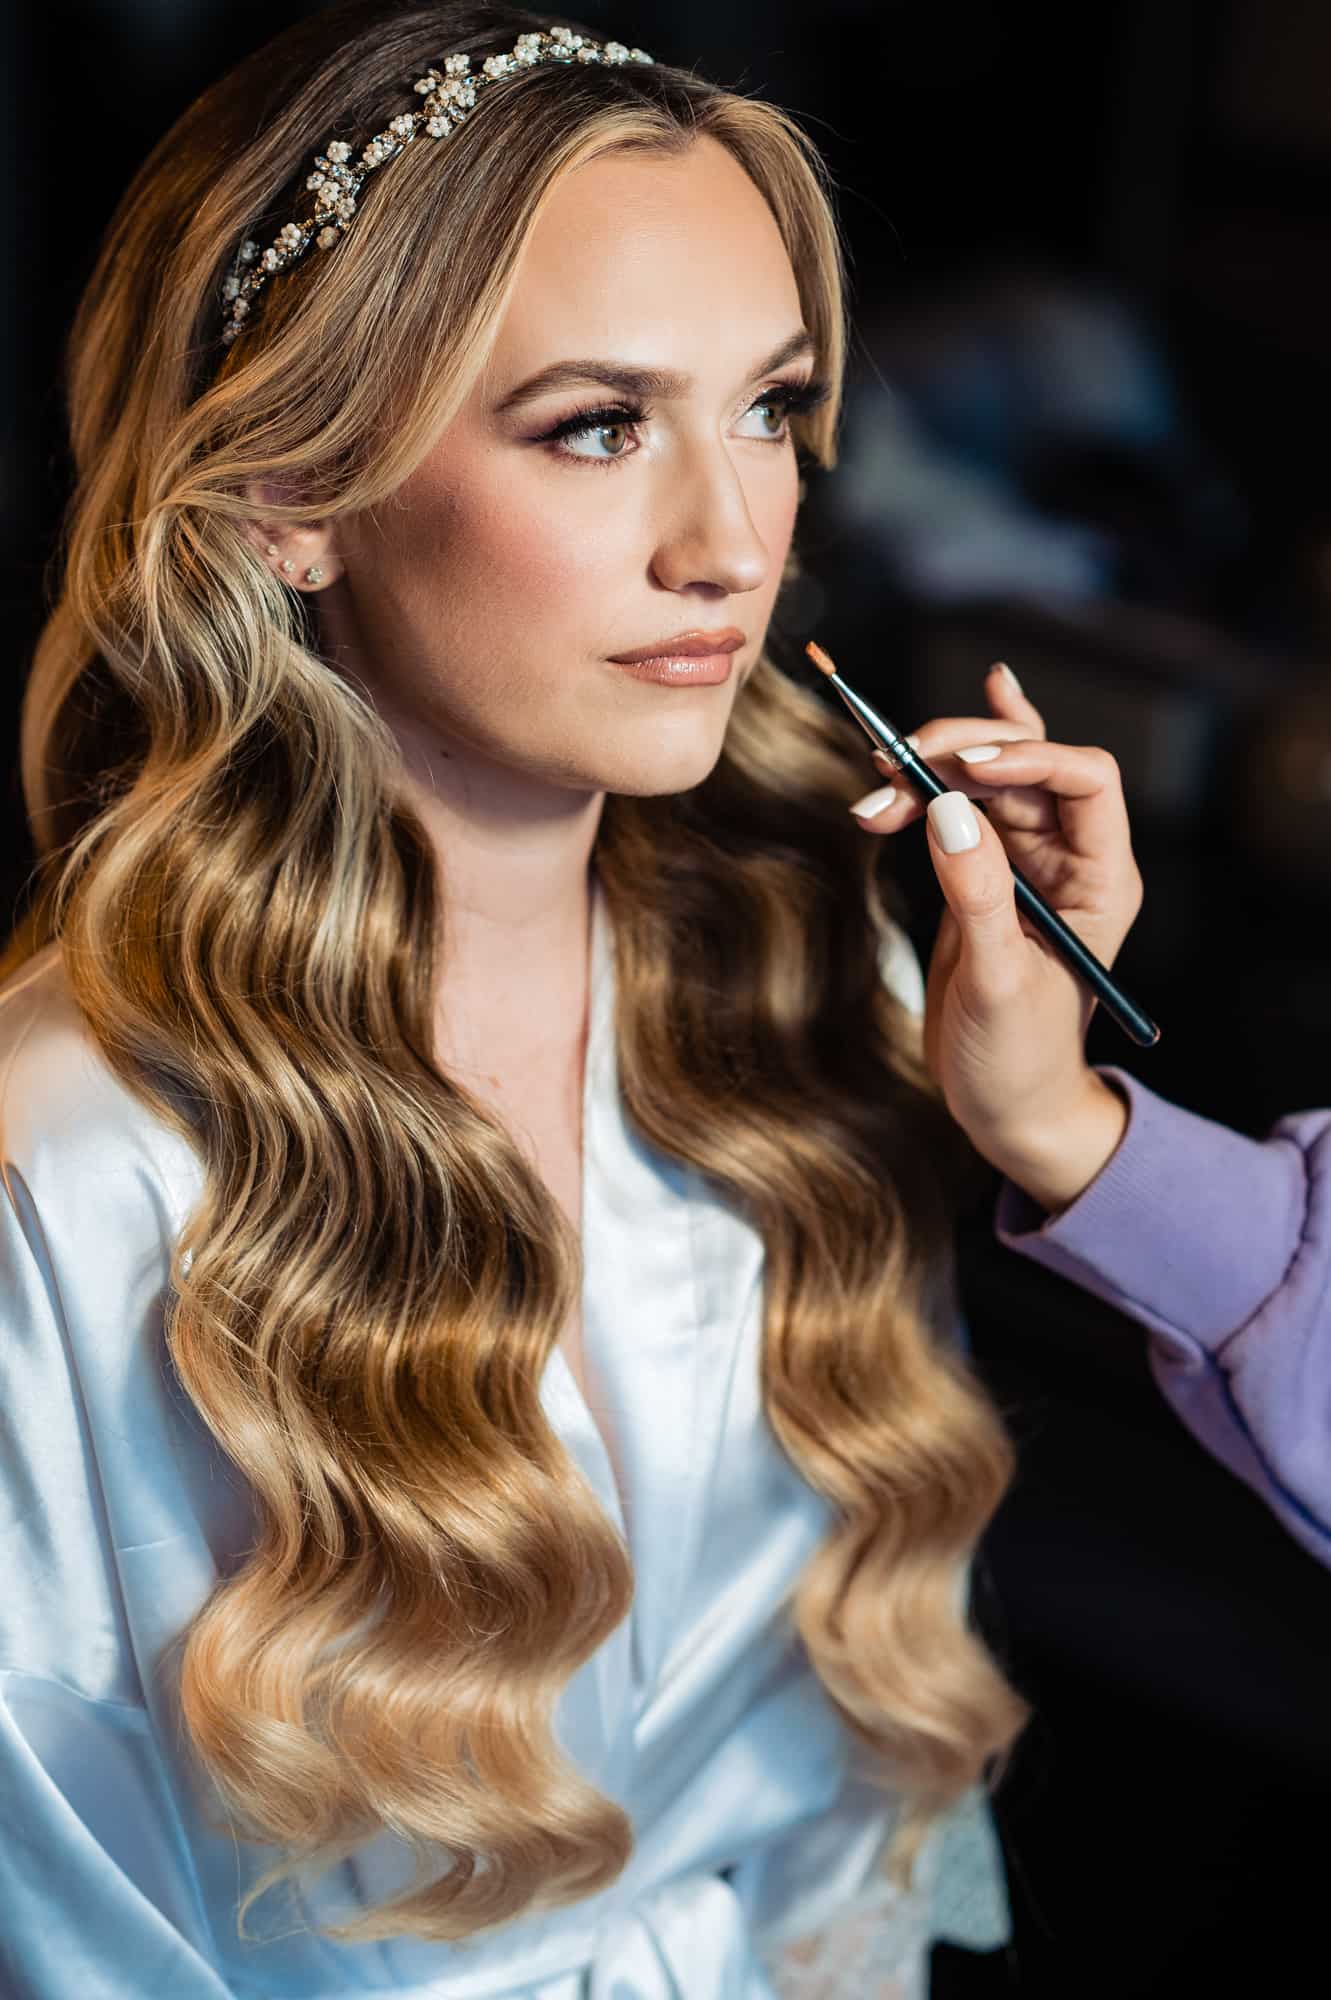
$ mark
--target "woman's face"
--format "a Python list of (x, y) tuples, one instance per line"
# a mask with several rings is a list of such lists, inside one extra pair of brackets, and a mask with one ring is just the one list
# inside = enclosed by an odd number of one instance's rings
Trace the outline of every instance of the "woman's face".
[[(339, 665), (362, 679), (417, 759), (462, 756), (565, 789), (650, 794), (684, 790), (702, 781), (718, 757), (734, 696), (761, 647), (796, 518), (798, 472), (782, 395), (807, 386), (813, 366), (792, 268), (764, 198), (721, 144), (703, 137), (682, 155), (611, 153), (575, 170), (556, 188), (529, 241), (491, 357), (466, 404), (388, 504), (332, 524), (338, 579), (319, 596), (322, 638)], [(671, 642), (702, 633), (712, 654), (653, 681), (614, 662), (625, 653), (670, 655)]]

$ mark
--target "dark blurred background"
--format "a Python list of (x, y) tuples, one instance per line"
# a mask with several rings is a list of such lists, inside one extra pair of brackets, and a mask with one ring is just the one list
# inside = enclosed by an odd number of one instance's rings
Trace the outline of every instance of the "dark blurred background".
[[(812, 479), (801, 533), (806, 575), (781, 615), (787, 660), (813, 632), (901, 726), (978, 707), (987, 664), (1006, 657), (1061, 739), (1109, 746), (1124, 770), (1148, 898), (1120, 962), (1124, 982), (1164, 1027), (1162, 1043), (1143, 1054), (1097, 1018), (1091, 1050), (1195, 1109), (1259, 1134), (1283, 1111), (1328, 1101), (1325, 1028), (1331, 1016), (1331, 476), (1331, 8), (1324, 0), (830, 1), (644, 0), (611, 8), (587, 2), (581, 20), (794, 108), (814, 131), (840, 185), (857, 325), (842, 467)], [(1186, 1435), (1153, 1390), (1138, 1329), (991, 1243), (988, 1194), (965, 1223), (965, 1295), (976, 1353), (1018, 1436), (1023, 1469), (985, 1545), (979, 1595), (987, 1626), (1038, 1715), (997, 1797), (1017, 1932), (1006, 1953), (937, 1952), (936, 1997), (1015, 1991), (1060, 1995), (1279, 1994), (1315, 1986), (1331, 1760), (1325, 1712), (1331, 1581)], [(7, 731), (13, 728), (67, 481), (58, 375), (60, 345), (102, 225), (149, 145), (215, 72), (311, 9), (276, 0), (31, 0), (3, 29), (9, 282), (2, 336), (13, 389), (4, 452)], [(926, 953), (939, 907), (917, 829), (899, 845), (909, 924)], [(13, 908), (31, 865), (15, 776), (6, 778), (0, 893)]]

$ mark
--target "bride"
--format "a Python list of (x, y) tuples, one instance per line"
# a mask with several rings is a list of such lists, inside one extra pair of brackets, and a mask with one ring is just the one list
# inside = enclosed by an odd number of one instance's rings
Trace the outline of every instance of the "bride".
[(921, 1992), (930, 1828), (989, 1771), (1025, 1712), (967, 1622), (966, 1566), (1010, 1472), (1004, 1432), (957, 1350), (950, 1278), (950, 1191), (962, 1149), (921, 1059), (919, 969), (888, 915), (884, 855), (845, 809), (865, 784), (860, 740), (768, 655), (806, 463), (831, 464), (843, 341), (837, 238), (817, 157), (777, 109), (508, 7), (350, 1), (306, 18), (204, 94), (155, 149), (117, 210), (74, 328), (68, 390), (78, 476), (61, 584), (25, 697), (24, 782), (40, 874), (4, 963), (0, 1401), (7, 1588), (0, 1609), (5, 1989), (30, 1999), (311, 2000), (379, 1992), (441, 2000), (759, 2000), (774, 1993), (893, 1997)]

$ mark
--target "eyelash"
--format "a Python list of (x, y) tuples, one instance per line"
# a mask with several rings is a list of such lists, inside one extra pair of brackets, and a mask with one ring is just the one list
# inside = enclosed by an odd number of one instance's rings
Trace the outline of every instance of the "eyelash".
[[(569, 462), (606, 467), (620, 464), (634, 453), (627, 452), (602, 458), (587, 457), (558, 449), (566, 439), (590, 434), (600, 428), (618, 424), (635, 429), (650, 419), (652, 412), (642, 404), (620, 403), (581, 411), (563, 420), (538, 438), (537, 442), (555, 447), (557, 455)], [(766, 441), (779, 444), (789, 440), (788, 422), (792, 416), (812, 411), (826, 400), (830, 392), (829, 385), (820, 379), (815, 379), (803, 384), (775, 384), (755, 398), (749, 409), (768, 402), (780, 403), (787, 427)]]

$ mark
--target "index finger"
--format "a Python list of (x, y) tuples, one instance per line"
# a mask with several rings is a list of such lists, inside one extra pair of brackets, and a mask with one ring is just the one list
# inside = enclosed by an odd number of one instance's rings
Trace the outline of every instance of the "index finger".
[(1117, 762), (1110, 752), (1096, 746), (1072, 746), (1041, 740), (1027, 739), (1000, 744), (997, 756), (967, 767), (967, 779), (980, 787), (1037, 787), (1056, 796), (1060, 822), (1069, 846), (1083, 856), (1102, 859), (1119, 847), (1130, 847), (1130, 826)]
[(911, 732), (906, 740), (925, 761), (972, 746), (1027, 737), (1030, 733), (1023, 723), (991, 716), (952, 716), (932, 719)]
[(1016, 676), (1006, 662), (996, 662), (989, 670), (985, 678), (986, 693), (997, 714), (1024, 723), (1023, 734), (1040, 737), (1047, 736), (1047, 731), (1043, 716), (1025, 692)]

